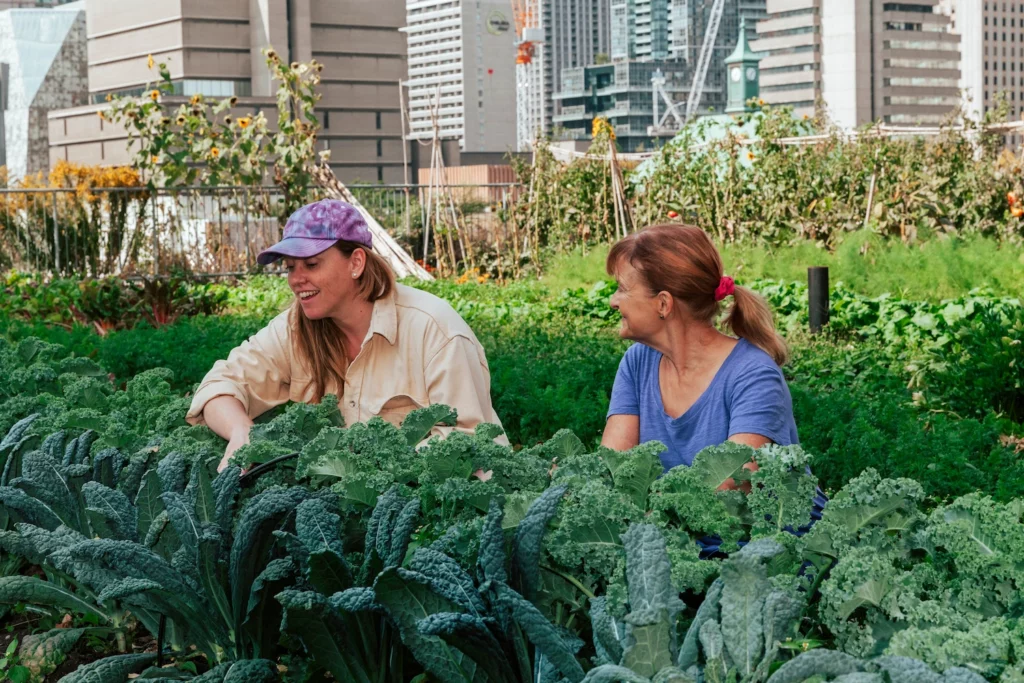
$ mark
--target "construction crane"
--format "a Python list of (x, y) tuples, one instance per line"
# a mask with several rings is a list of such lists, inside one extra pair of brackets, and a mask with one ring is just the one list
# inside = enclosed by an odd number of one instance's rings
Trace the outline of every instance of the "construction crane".
[(519, 151), (529, 151), (542, 129), (544, 108), (542, 75), (543, 65), (543, 52), (538, 49), (544, 42), (544, 33), (540, 23), (539, 0), (511, 0), (516, 32), (516, 36), (517, 130), (517, 146)]
[[(652, 77), (653, 112), (653, 125), (648, 127), (648, 135), (659, 137), (676, 133), (695, 115), (701, 100), (708, 71), (724, 9), (724, 0), (714, 0), (708, 19), (702, 46), (694, 72), (684, 113), (679, 112), (679, 103), (674, 103), (665, 88), (666, 80), (659, 68)], [(664, 114), (658, 115), (662, 99), (667, 107)], [(673, 120), (674, 126), (666, 125), (670, 116)]]
[(699, 105), (703, 92), (707, 73), (717, 36), (724, 8), (724, 0), (714, 0), (708, 21), (701, 50), (690, 91), (685, 112), (685, 121), (691, 120)]

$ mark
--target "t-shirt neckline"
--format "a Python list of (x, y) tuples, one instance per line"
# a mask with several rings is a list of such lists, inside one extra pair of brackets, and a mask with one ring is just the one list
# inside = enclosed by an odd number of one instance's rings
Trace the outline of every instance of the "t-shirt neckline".
[(706, 401), (711, 389), (723, 375), (723, 371), (731, 364), (739, 347), (748, 342), (740, 336), (730, 352), (716, 372), (709, 384), (693, 404), (679, 416), (675, 418), (668, 414), (663, 402), (660, 381), (660, 361), (664, 354), (656, 351), (657, 355), (655, 366), (655, 395), (658, 406), (664, 418), (674, 425), (684, 424), (689, 416), (696, 414), (696, 410), (702, 403)]

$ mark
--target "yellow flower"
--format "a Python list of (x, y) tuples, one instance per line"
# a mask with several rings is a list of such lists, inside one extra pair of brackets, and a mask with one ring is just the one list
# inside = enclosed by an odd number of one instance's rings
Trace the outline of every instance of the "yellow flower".
[(151, 100), (156, 101), (160, 98), (160, 94), (159, 90), (154, 89), (149, 93)]
[(747, 154), (747, 158), (752, 161), (755, 157), (755, 155), (751, 152), (748, 151)]
[(197, 105), (201, 101), (202, 97), (201, 95), (197, 94), (193, 95), (190, 101), (191, 105)]
[(212, 156), (215, 158), (219, 157), (220, 153), (220, 150), (216, 147), (212, 147), (210, 151)]
[(159, 159), (159, 157), (155, 155), (151, 156), (151, 162), (154, 164), (158, 163)]
[(97, 110), (97, 115), (98, 115), (100, 119), (104, 119), (105, 121), (105, 112), (102, 110), (98, 111)]
[(763, 99), (758, 99), (758, 105), (760, 106), (764, 106), (765, 103)]
[(154, 59), (151, 53), (148, 57), (147, 64), (149, 69), (152, 70), (154, 66)]
[(238, 123), (241, 128), (244, 129), (250, 126), (252, 122), (251, 117), (243, 117), (238, 119)]
[(106, 99), (107, 102), (111, 102), (113, 98), (112, 94), (107, 94), (105, 99)]
[(185, 124), (187, 119), (184, 115), (179, 115), (176, 120), (177, 125), (183, 125)]

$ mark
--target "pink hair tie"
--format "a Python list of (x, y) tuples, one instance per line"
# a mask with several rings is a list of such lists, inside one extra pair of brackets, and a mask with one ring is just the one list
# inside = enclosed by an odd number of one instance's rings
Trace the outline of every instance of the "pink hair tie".
[(715, 300), (720, 301), (729, 296), (733, 295), (735, 291), (735, 287), (734, 280), (730, 277), (724, 275), (721, 279), (719, 284), (715, 291)]

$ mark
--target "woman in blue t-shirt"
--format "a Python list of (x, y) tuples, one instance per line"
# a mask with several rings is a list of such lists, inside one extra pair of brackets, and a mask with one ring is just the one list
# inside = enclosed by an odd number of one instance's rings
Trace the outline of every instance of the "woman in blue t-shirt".
[[(660, 455), (666, 470), (682, 464), (689, 466), (698, 452), (707, 447), (731, 441), (758, 448), (770, 443), (787, 445), (799, 443), (790, 393), (780, 367), (787, 359), (787, 346), (774, 327), (770, 310), (762, 297), (725, 276), (720, 256), (706, 233), (695, 226), (657, 225), (629, 236), (614, 245), (607, 259), (607, 270), (619, 283), (610, 303), (622, 316), (620, 336), (638, 342), (626, 351), (615, 378), (602, 445), (621, 451), (649, 441), (660, 441), (668, 448)], [(715, 327), (722, 299), (733, 297), (723, 324), (736, 336), (725, 335)]]

